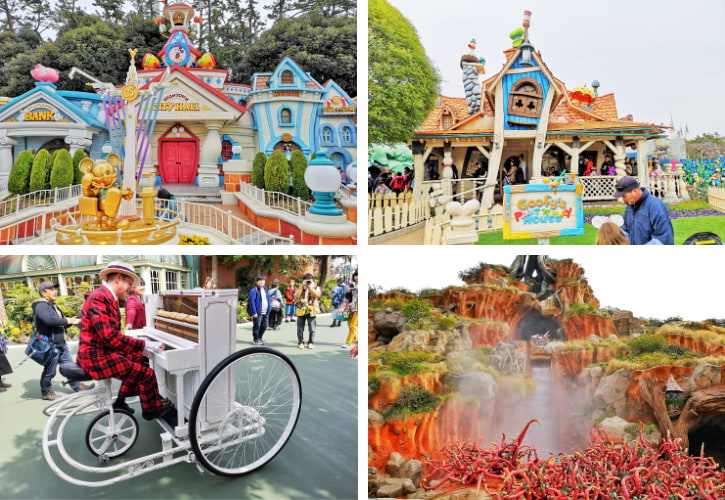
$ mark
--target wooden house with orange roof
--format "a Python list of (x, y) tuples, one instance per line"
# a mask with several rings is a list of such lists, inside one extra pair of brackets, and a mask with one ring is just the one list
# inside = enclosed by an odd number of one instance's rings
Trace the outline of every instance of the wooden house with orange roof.
[[(662, 127), (651, 123), (633, 121), (631, 117), (619, 118), (614, 93), (599, 96), (590, 90), (594, 102), (581, 103), (577, 99), (577, 94), (555, 77), (528, 39), (528, 18), (524, 19), (523, 43), (505, 51), (506, 61), (500, 71), (486, 80), (476, 89), (471, 89), (471, 83), (466, 83), (466, 98), (440, 96), (433, 110), (415, 133), (411, 141), (416, 179), (423, 179), (426, 163), (442, 165), (441, 178), (453, 177), (452, 168), (455, 164), (459, 177), (470, 177), (480, 161), (488, 167), (482, 203), (483, 208), (492, 206), (496, 189), (501, 183), (503, 165), (510, 159), (523, 156), (528, 171), (527, 179), (535, 179), (547, 174), (551, 163), (577, 175), (580, 156), (592, 160), (598, 168), (608, 155), (614, 162), (617, 175), (601, 177), (598, 188), (613, 191), (617, 178), (626, 175), (624, 163), (627, 145), (637, 150), (639, 166), (646, 165), (647, 141), (662, 136)], [(466, 65), (477, 66), (480, 74), (484, 65), (467, 62), (472, 60), (469, 54), (460, 60), (466, 82)], [(640, 183), (646, 186), (647, 168), (639, 168)], [(425, 187), (423, 182), (417, 182), (417, 193), (422, 193)]]

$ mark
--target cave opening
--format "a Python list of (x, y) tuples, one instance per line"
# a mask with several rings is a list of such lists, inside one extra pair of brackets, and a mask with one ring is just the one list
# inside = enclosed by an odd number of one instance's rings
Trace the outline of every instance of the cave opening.
[(725, 418), (722, 418), (717, 422), (712, 421), (704, 425), (689, 433), (689, 453), (693, 456), (699, 456), (702, 445), (704, 444), (704, 454), (715, 459), (721, 468), (725, 467)]

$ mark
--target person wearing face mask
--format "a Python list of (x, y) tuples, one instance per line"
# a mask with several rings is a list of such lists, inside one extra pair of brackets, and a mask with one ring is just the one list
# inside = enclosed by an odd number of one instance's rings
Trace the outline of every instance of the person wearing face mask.
[(154, 352), (159, 352), (164, 347), (158, 342), (134, 338), (123, 334), (119, 306), (119, 299), (124, 299), (135, 288), (139, 285), (140, 280), (131, 266), (120, 263), (111, 263), (99, 273), (103, 284), (90, 295), (83, 306), (82, 314), (78, 363), (93, 379), (115, 378), (123, 381), (113, 405), (115, 409), (130, 413), (134, 411), (125, 401), (126, 397), (139, 395), (143, 418), (147, 420), (163, 417), (173, 428), (176, 424), (176, 412), (171, 403), (160, 397), (154, 370), (136, 361), (141, 354), (149, 356)]

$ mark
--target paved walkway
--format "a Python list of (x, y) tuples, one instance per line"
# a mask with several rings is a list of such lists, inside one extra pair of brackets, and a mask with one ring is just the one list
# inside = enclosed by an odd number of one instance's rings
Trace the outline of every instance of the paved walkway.
[[(84, 488), (65, 482), (51, 471), (42, 455), (41, 436), (47, 418), (41, 413), (46, 402), (41, 400), (38, 383), (41, 367), (30, 360), (17, 367), (24, 358), (23, 347), (11, 347), (8, 356), (15, 372), (2, 380), (14, 385), (8, 391), (0, 394), (0, 498), (80, 499), (89, 498), (147, 499), (151, 498), (208, 499), (216, 498), (255, 499), (313, 498), (357, 499), (357, 378), (358, 360), (349, 358), (347, 351), (339, 347), (347, 333), (347, 327), (329, 328), (330, 316), (326, 315), (319, 318), (314, 350), (298, 350), (294, 323), (283, 323), (281, 331), (268, 331), (265, 335), (267, 346), (286, 354), (296, 366), (302, 381), (302, 410), (296, 429), (286, 446), (275, 459), (258, 471), (238, 478), (226, 478), (207, 472), (202, 473), (192, 464), (182, 463), (110, 486), (98, 488)], [(154, 422), (146, 422), (139, 417), (140, 430), (138, 440), (129, 454), (140, 455), (160, 451), (160, 427)], [(250, 324), (238, 327), (237, 346), (240, 350), (251, 346), (252, 333)], [(85, 428), (78, 428), (78, 449), (85, 452)], [(62, 378), (57, 375), (53, 382), (56, 393), (69, 393), (70, 389), (60, 386)], [(75, 353), (77, 346), (75, 342), (70, 349)], [(136, 416), (141, 410), (136, 402)]]

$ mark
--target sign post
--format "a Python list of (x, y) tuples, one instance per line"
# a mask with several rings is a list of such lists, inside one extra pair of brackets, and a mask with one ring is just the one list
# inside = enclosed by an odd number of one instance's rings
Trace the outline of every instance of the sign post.
[(508, 240), (538, 238), (540, 244), (548, 244), (548, 238), (555, 236), (584, 235), (584, 215), (582, 199), (582, 184), (570, 184), (559, 185), (555, 188), (548, 184), (504, 185), (504, 206), (503, 239)]

